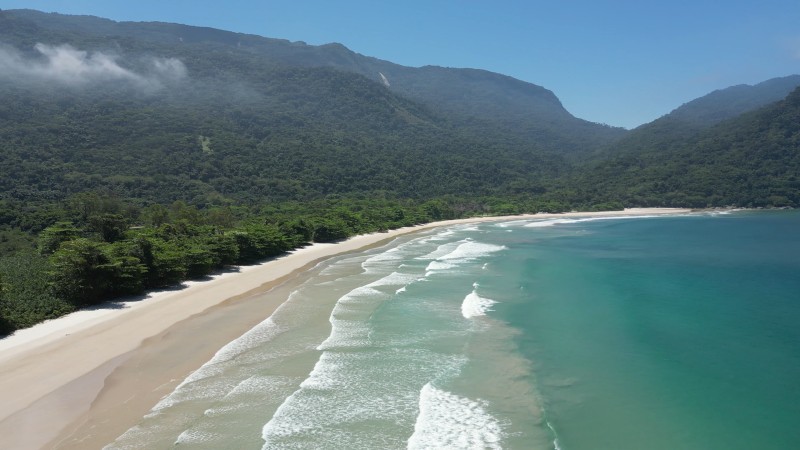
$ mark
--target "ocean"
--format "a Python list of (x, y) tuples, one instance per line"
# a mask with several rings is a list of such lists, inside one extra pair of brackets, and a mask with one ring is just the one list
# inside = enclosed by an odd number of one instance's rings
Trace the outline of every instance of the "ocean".
[(226, 346), (108, 448), (392, 449), (475, 448), (587, 450), (800, 448), (800, 214), (795, 211), (741, 211), (674, 216), (520, 220), (443, 227), (398, 238), (383, 246), (326, 260), (300, 279), (263, 295), (287, 299), (272, 316)]

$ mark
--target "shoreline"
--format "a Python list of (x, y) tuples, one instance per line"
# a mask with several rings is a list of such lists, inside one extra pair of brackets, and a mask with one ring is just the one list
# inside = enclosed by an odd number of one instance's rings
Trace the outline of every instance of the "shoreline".
[[(0, 340), (0, 395), (5, 400), (0, 407), (0, 448), (100, 448), (134, 425), (163, 396), (170, 393), (178, 383), (212, 357), (220, 348), (272, 314), (285, 299), (264, 297), (271, 289), (298, 278), (323, 261), (338, 255), (360, 251), (385, 243), (399, 236), (439, 227), (482, 222), (563, 218), (686, 214), (692, 210), (668, 208), (639, 208), (614, 211), (482, 217), (437, 222), (358, 236), (333, 244), (315, 244), (254, 266), (247, 266), (212, 276), (210, 280), (186, 282), (184, 288), (152, 293), (139, 300), (120, 301), (45, 322)], [(256, 296), (261, 298), (260, 302), (250, 301)]]

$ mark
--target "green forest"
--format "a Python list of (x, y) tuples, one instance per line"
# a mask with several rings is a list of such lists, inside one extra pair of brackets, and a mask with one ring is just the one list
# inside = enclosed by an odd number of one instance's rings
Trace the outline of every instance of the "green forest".
[[(542, 87), (485, 71), (429, 67), (411, 68), (359, 55), (339, 45), (316, 46), (173, 24), (116, 22), (84, 16), (65, 16), (23, 10), (0, 12), (0, 182), (0, 335), (88, 306), (202, 278), (219, 270), (269, 259), (314, 242), (334, 242), (353, 235), (460, 217), (580, 210), (614, 210), (633, 206), (716, 207), (797, 207), (800, 200), (800, 76), (716, 92), (689, 103), (654, 122), (630, 131), (577, 119), (567, 112), (553, 93)], [(86, 66), (83, 79), (56, 77), (52, 53)], [(382, 83), (378, 73), (391, 79), (391, 87)]]

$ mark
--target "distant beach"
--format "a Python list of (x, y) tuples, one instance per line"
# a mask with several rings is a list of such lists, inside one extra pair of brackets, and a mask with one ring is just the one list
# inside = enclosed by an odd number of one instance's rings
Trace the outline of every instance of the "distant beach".
[[(110, 442), (133, 425), (188, 375), (207, 361), (222, 347), (268, 317), (286, 298), (263, 296), (278, 286), (298, 280), (308, 269), (333, 256), (364, 250), (403, 235), (437, 227), (480, 222), (558, 218), (659, 215), (689, 213), (684, 209), (641, 208), (616, 211), (473, 218), (439, 222), (355, 237), (336, 244), (314, 244), (273, 260), (215, 275), (208, 280), (187, 282), (183, 288), (152, 293), (142, 299), (116, 302), (90, 310), (81, 311), (20, 331), (0, 341), (0, 448), (99, 448)], [(475, 295), (464, 314), (475, 314), (481, 307), (481, 299)], [(258, 296), (262, 301), (249, 301)]]

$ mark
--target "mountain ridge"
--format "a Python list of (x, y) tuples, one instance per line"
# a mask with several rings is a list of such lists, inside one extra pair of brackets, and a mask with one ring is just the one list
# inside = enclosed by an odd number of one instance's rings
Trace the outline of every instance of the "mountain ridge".
[(740, 84), (717, 90), (686, 103), (675, 109), (668, 114), (687, 121), (711, 125), (783, 99), (800, 85), (800, 74), (769, 79), (752, 85), (746, 84)]
[(383, 85), (382, 73), (389, 81), (389, 89), (450, 116), (462, 123), (474, 126), (476, 120), (484, 123), (483, 133), (498, 128), (507, 133), (518, 133), (528, 139), (535, 139), (543, 146), (569, 152), (582, 153), (615, 140), (625, 133), (623, 129), (595, 123), (576, 118), (566, 110), (553, 92), (535, 84), (481, 69), (451, 68), (436, 66), (409, 67), (357, 53), (338, 43), (332, 43), (315, 46), (304, 43), (209, 28), (159, 22), (121, 22), (90, 16), (71, 16), (27, 10), (6, 10), (7, 14), (29, 21), (43, 28), (65, 31), (86, 30), (91, 34), (107, 38), (115, 36), (143, 38), (153, 42), (173, 45), (179, 42), (186, 44), (201, 43), (218, 45), (229, 50), (254, 53), (278, 64), (306, 67), (329, 67), (360, 74)]
[(790, 75), (783, 77), (777, 77), (752, 85), (737, 85), (717, 90), (692, 100), (651, 122), (642, 125), (632, 130), (615, 142), (610, 143), (607, 147), (597, 152), (594, 157), (611, 155), (632, 154), (643, 152), (668, 152), (681, 147), (685, 141), (696, 137), (704, 131), (718, 124), (784, 99), (800, 85), (800, 75)]
[(682, 139), (674, 139), (670, 147), (645, 151), (619, 152), (595, 163), (582, 174), (577, 184), (584, 188), (583, 195), (601, 201), (619, 201), (627, 205), (713, 207), (733, 206), (746, 207), (800, 207), (800, 87), (797, 87), (783, 99), (718, 123)]
[[(573, 205), (611, 197), (600, 194), (580, 199), (568, 193), (575, 188), (564, 174), (579, 178), (581, 173), (635, 159), (646, 166), (685, 157), (686, 146), (697, 144), (706, 131), (748, 114), (752, 109), (781, 97), (800, 77), (796, 75), (769, 80), (753, 86), (735, 86), (695, 99), (659, 119), (629, 132), (575, 119), (549, 89), (481, 69), (457, 69), (434, 66), (412, 68), (361, 55), (335, 43), (317, 46), (207, 28), (151, 22), (119, 22), (88, 16), (66, 16), (26, 10), (18, 13), (3, 10), (0, 16), (11, 27), (0, 27), (0, 36), (11, 43), (32, 45), (39, 41), (71, 43), (75, 48), (39, 47), (13, 57), (48, 59), (47, 52), (67, 52), (91, 64), (96, 57), (117, 65), (129, 83), (155, 77), (153, 85), (170, 88), (153, 98), (102, 97), (122, 92), (123, 86), (100, 92), (94, 102), (59, 97), (58, 86), (50, 86), (54, 98), (40, 99), (37, 130), (20, 118), (20, 111), (29, 113), (27, 94), (5, 85), (11, 103), (5, 106), (9, 134), (28, 129), (19, 148), (5, 142), (10, 155), (4, 169), (10, 181), (25, 175), (28, 181), (8, 188), (24, 199), (64, 194), (60, 183), (71, 182), (68, 194), (91, 186), (120, 190), (133, 189), (139, 200), (165, 202), (176, 200), (170, 186), (181, 186), (181, 199), (205, 206), (220, 201), (245, 202), (299, 200), (320, 196), (380, 191), (404, 197), (531, 194), (570, 198)], [(139, 167), (118, 166), (114, 155), (132, 148), (145, 158)], [(184, 64), (190, 83), (176, 84), (153, 67), (178, 69)], [(42, 183), (35, 156), (47, 157), (58, 168)], [(158, 164), (159, 155), (183, 154), (172, 166)], [(92, 134), (104, 147), (93, 147), (80, 140)], [(146, 135), (167, 125), (173, 129), (153, 137)], [(632, 176), (627, 182), (643, 186), (648, 181)], [(112, 139), (117, 136), (129, 136), (122, 147)], [(49, 155), (37, 153), (42, 148), (59, 149)], [(649, 166), (654, 179), (666, 174)], [(102, 167), (79, 160), (102, 161)], [(627, 196), (625, 201), (635, 203), (637, 196)], [(650, 205), (658, 195), (645, 199)], [(694, 197), (693, 207), (703, 202)], [(628, 162), (617, 168), (625, 172)], [(98, 104), (107, 109), (98, 114)]]

